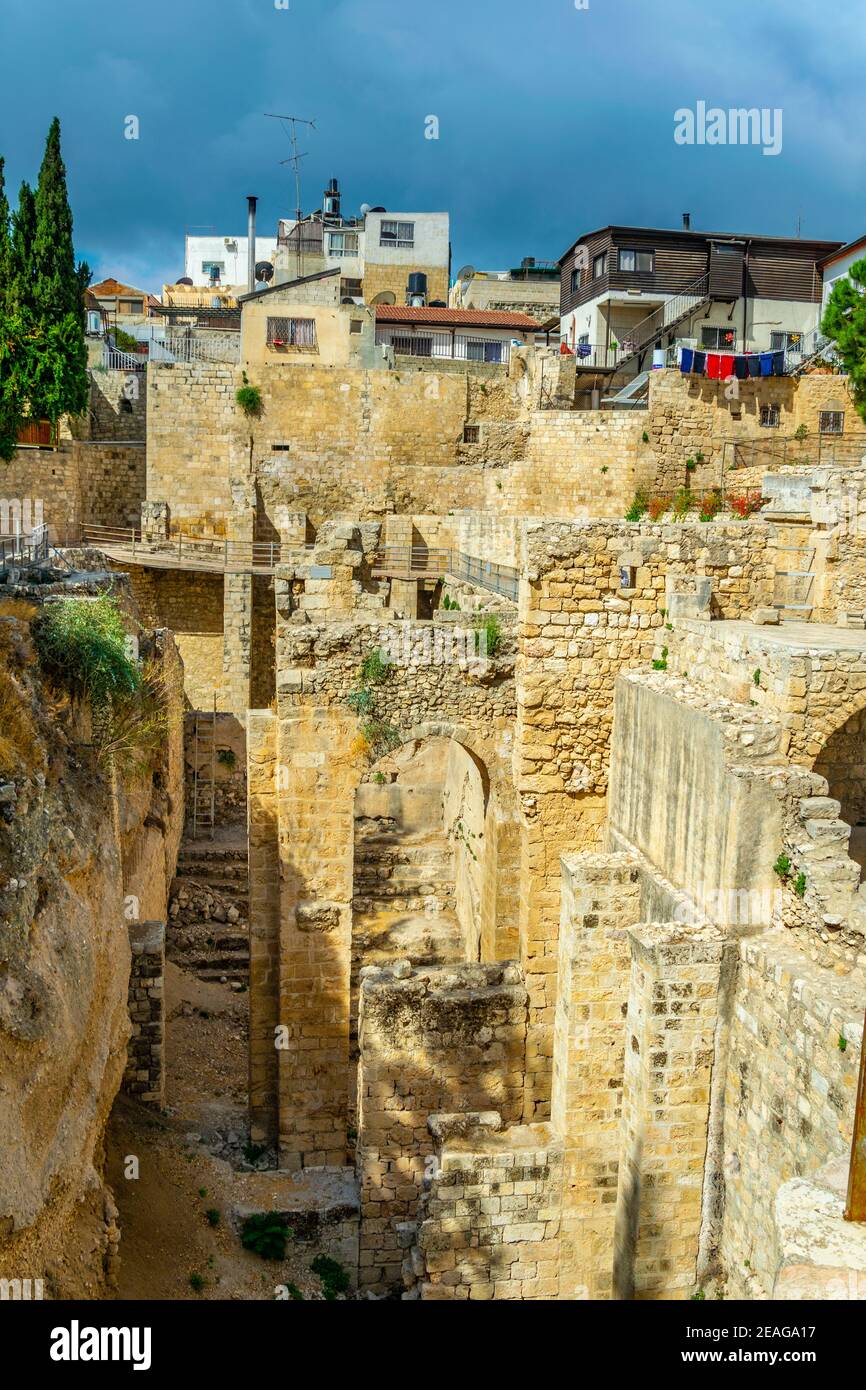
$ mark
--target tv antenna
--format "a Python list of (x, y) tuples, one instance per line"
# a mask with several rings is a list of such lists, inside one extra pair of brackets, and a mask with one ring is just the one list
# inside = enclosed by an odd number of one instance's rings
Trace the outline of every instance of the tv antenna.
[(287, 130), (292, 146), (292, 155), (279, 163), (292, 165), (295, 177), (296, 197), (296, 213), (295, 232), (297, 244), (297, 268), (298, 278), (301, 277), (302, 264), (301, 241), (301, 221), (302, 215), (301, 204), (300, 171), (301, 160), (306, 157), (306, 153), (297, 151), (297, 126), (304, 125), (315, 131), (315, 121), (277, 113), (263, 113), (268, 118), (272, 118), (288, 124), (291, 130)]

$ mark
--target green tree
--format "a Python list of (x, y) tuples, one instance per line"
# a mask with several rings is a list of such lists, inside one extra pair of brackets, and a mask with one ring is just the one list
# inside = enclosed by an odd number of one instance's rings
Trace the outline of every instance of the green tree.
[(35, 315), (33, 258), (33, 248), (36, 230), (36, 211), (34, 194), (28, 183), (22, 182), (19, 192), (18, 206), (12, 218), (12, 232), (10, 254), (10, 276), (7, 308), (11, 314), (18, 310), (33, 319)]
[(10, 210), (5, 190), (5, 160), (0, 156), (0, 317), (5, 312), (10, 279), (12, 271), (11, 254), (11, 241)]
[(866, 421), (866, 257), (854, 263), (846, 276), (838, 279), (831, 293), (821, 326), (823, 333), (835, 340), (836, 348), (849, 375), (855, 405), (862, 418)]

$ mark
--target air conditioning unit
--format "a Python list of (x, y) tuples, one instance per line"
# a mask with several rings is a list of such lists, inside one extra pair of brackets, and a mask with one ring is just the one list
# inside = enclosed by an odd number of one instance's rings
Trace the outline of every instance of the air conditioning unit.
[(224, 240), (224, 244), (227, 250), (234, 252), (236, 252), (238, 248), (237, 240), (227, 236)]

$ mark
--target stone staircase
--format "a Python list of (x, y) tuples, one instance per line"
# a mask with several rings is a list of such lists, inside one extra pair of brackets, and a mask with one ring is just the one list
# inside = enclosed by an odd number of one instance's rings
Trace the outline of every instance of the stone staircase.
[(166, 957), (203, 980), (228, 982), (237, 988), (247, 986), (249, 978), (249, 890), (247, 844), (235, 834), (231, 842), (186, 840), (182, 844), (170, 895)]

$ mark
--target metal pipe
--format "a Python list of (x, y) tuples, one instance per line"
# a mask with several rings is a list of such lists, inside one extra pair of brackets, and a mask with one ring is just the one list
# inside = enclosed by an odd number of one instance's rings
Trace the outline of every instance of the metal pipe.
[(248, 293), (253, 293), (255, 289), (256, 243), (256, 222), (257, 196), (248, 195)]

